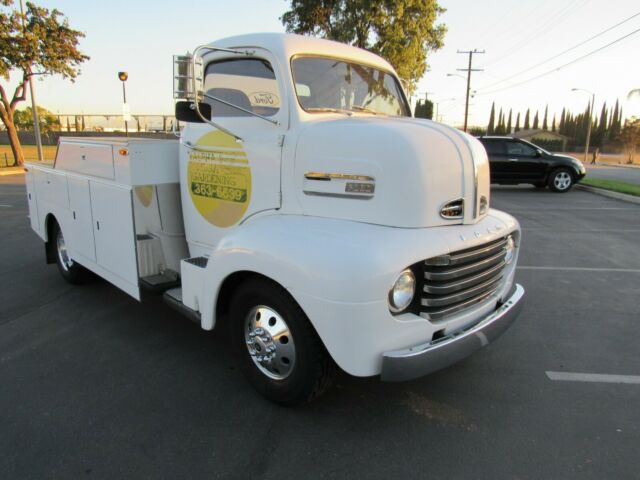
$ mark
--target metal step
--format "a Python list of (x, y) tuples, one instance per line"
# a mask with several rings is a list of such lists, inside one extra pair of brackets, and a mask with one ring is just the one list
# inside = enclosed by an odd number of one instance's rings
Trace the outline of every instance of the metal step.
[(140, 282), (141, 286), (146, 290), (160, 293), (172, 288), (179, 287), (180, 283), (179, 275), (175, 272), (171, 270), (167, 270), (162, 274), (158, 274), (141, 277)]
[(198, 257), (193, 257), (183, 260), (186, 262), (200, 268), (206, 268), (206, 267), (208, 263), (208, 257), (202, 256)]
[(164, 302), (168, 304), (172, 308), (191, 320), (199, 324), (201, 320), (201, 316), (200, 313), (184, 305), (182, 301), (182, 288), (173, 288), (164, 292), (163, 297)]

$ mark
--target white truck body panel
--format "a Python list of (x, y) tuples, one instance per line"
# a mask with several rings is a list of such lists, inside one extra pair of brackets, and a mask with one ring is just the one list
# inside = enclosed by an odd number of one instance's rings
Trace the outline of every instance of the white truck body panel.
[(169, 140), (63, 138), (60, 143), (53, 167), (27, 163), (27, 183), (29, 190), (32, 227), (46, 241), (48, 237), (49, 222), (54, 218), (63, 232), (71, 259), (104, 278), (135, 298), (140, 299), (139, 278), (169, 269), (179, 272), (181, 258), (188, 256), (184, 233), (178, 183), (179, 178), (177, 141)]

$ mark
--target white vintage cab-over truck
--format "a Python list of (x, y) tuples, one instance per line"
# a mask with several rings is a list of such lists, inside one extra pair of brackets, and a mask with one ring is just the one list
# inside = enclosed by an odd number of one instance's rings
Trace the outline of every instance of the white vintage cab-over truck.
[(334, 42), (286, 34), (257, 34), (227, 38), (196, 49), (192, 54), (174, 57), (174, 91), (177, 117), (185, 124), (177, 140), (122, 138), (61, 138), (53, 168), (28, 163), (26, 177), (31, 226), (45, 242), (47, 262), (56, 263), (65, 280), (78, 284), (90, 270), (140, 301), (143, 289), (161, 291), (166, 302), (208, 330), (223, 326), (240, 368), (257, 391), (280, 404), (296, 404), (318, 395), (329, 385), (337, 366), (353, 376), (379, 376), (387, 382), (416, 378), (455, 363), (503, 334), (521, 310), (524, 290), (513, 282), (520, 241), (520, 227), (513, 217), (490, 208), (489, 164), (483, 146), (471, 136), (442, 124), (413, 118), (399, 79), (389, 63), (367, 51)]

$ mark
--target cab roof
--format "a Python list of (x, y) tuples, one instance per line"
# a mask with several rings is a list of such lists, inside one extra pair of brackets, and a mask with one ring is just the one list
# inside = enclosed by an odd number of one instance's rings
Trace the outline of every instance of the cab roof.
[(314, 55), (336, 57), (377, 67), (395, 73), (393, 67), (384, 59), (368, 51), (342, 43), (303, 35), (280, 33), (255, 33), (224, 38), (213, 42), (208, 45), (225, 48), (265, 48), (288, 63), (289, 59), (296, 55)]

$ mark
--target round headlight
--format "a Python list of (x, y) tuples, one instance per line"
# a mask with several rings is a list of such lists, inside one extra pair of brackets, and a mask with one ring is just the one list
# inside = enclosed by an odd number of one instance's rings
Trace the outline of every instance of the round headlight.
[(505, 246), (505, 256), (504, 260), (506, 264), (510, 264), (513, 260), (515, 255), (515, 243), (513, 238), (510, 234), (507, 239), (507, 242)]
[(411, 303), (413, 299), (415, 291), (415, 277), (413, 273), (410, 269), (406, 269), (399, 275), (389, 293), (388, 300), (390, 312), (398, 313), (406, 309)]

